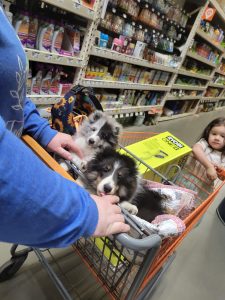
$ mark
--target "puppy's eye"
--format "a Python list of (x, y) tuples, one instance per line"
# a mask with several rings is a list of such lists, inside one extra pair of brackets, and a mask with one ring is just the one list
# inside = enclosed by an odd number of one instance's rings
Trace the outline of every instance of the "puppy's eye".
[(93, 132), (96, 131), (96, 128), (91, 128)]
[(104, 147), (101, 145), (99, 145), (98, 148), (101, 149)]
[(122, 178), (122, 173), (120, 172), (118, 172), (118, 178)]
[(104, 133), (101, 134), (102, 139), (107, 139), (107, 135)]

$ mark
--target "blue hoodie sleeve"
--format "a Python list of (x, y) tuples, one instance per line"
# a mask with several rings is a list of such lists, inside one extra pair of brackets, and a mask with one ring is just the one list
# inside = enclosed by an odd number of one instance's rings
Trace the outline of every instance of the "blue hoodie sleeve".
[(98, 212), (97, 207), (94, 201), (86, 191), (73, 182), (65, 179), (50, 169), (20, 140), (13, 134), (5, 128), (4, 122), (0, 116), (0, 219), (0, 240), (6, 242), (22, 244), (35, 247), (64, 247), (69, 245), (82, 236), (88, 236), (92, 235), (96, 227), (98, 219)]
[(52, 129), (51, 128), (48, 122), (48, 121), (41, 117), (40, 116), (37, 110), (35, 105), (30, 99), (26, 98), (25, 100), (24, 109), (24, 128), (23, 132), (24, 134), (28, 134), (34, 138), (38, 143), (44, 147), (46, 147), (51, 140), (57, 133), (57, 131)]

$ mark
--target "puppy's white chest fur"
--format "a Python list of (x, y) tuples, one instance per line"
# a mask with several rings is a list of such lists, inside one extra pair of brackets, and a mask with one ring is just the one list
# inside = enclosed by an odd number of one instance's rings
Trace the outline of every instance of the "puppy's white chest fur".
[[(86, 138), (82, 136), (77, 135), (76, 134), (73, 138), (76, 144), (79, 148), (83, 154), (85, 160), (87, 160), (91, 155), (93, 156), (94, 154), (93, 147), (91, 147), (88, 143)], [(74, 154), (73, 152), (72, 155)]]

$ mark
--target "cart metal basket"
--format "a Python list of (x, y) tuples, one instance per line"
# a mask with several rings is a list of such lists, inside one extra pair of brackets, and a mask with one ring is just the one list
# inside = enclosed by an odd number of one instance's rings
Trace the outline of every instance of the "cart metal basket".
[[(86, 264), (93, 275), (99, 281), (111, 299), (149, 299), (151, 292), (160, 278), (173, 260), (175, 251), (185, 237), (199, 221), (204, 214), (223, 184), (222, 180), (211, 190), (206, 190), (203, 177), (194, 174), (192, 168), (176, 166), (177, 170), (177, 174), (171, 178), (169, 170), (166, 174), (161, 174), (142, 161), (132, 153), (126, 152), (136, 160), (137, 164), (141, 164), (145, 166), (147, 172), (151, 172), (156, 175), (157, 179), (160, 177), (162, 182), (174, 185), (174, 184), (198, 191), (198, 205), (185, 219), (186, 230), (178, 237), (168, 238), (162, 241), (159, 235), (153, 234), (149, 234), (130, 214), (123, 210), (124, 215), (132, 229), (130, 234), (120, 234), (104, 238), (91, 238), (78, 240), (72, 247), (73, 251), (80, 255), (84, 264)], [(38, 249), (34, 249), (30, 248), (21, 252), (16, 252), (17, 245), (14, 245), (11, 252), (12, 256), (11, 260), (1, 267), (0, 272), (0, 280), (4, 280), (13, 276), (15, 272), (19, 269), (25, 260), (29, 251), (34, 251), (42, 264), (44, 266), (64, 299), (72, 300), (69, 293), (45, 257), (44, 252)], [(70, 175), (66, 172), (33, 140), (26, 135), (23, 139), (33, 150), (48, 166), (70, 180), (73, 180)], [(156, 133), (138, 133), (128, 132), (123, 135), (120, 141), (121, 145), (120, 148), (126, 151), (124, 146), (150, 137)], [(60, 273), (66, 278), (62, 267), (59, 266)], [(71, 166), (82, 176), (75, 166)], [(192, 157), (193, 164), (195, 164), (194, 158)], [(58, 261), (51, 255), (53, 260)]]

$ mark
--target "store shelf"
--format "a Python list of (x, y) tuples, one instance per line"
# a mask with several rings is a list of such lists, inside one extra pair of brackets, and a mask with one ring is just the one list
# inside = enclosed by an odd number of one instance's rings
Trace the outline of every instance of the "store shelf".
[(177, 115), (167, 116), (163, 116), (159, 118), (159, 122), (165, 121), (173, 119), (181, 118), (189, 116), (194, 114), (194, 112), (189, 112), (191, 113), (175, 114)]
[(199, 61), (210, 66), (215, 68), (216, 66), (216, 64), (209, 60), (197, 54), (190, 50), (187, 52), (187, 56)]
[(209, 83), (209, 86), (212, 87), (219, 88), (223, 88), (221, 89), (225, 88), (225, 85), (218, 84), (214, 83)]
[(225, 72), (223, 72), (218, 69), (215, 71), (215, 72), (224, 76), (225, 76)]
[(54, 6), (56, 6), (64, 10), (68, 11), (85, 18), (92, 20), (94, 19), (95, 13), (93, 10), (81, 5), (79, 0), (43, 0), (43, 2), (45, 2)]
[(202, 97), (200, 102), (202, 103), (205, 102), (217, 102), (221, 99), (218, 97)]
[(219, 15), (222, 19), (224, 22), (225, 20), (225, 13), (219, 4), (216, 0), (210, 0), (210, 4), (214, 7)]
[(35, 103), (37, 105), (49, 105), (57, 103), (62, 97), (62, 96), (45, 95), (27, 95), (27, 97), (31, 99), (33, 103)]
[(104, 88), (123, 89), (130, 89), (145, 90), (162, 91), (166, 91), (170, 90), (171, 87), (169, 86), (155, 85), (147, 84), (131, 83), (127, 82), (111, 81), (100, 80), (90, 79), (81, 79), (80, 82), (80, 84), (86, 87)]
[(185, 96), (179, 97), (173, 96), (169, 95), (171, 96), (167, 96), (166, 101), (171, 100), (173, 101), (174, 99), (174, 101), (179, 100), (179, 101), (188, 100), (197, 100), (201, 98), (202, 97), (201, 95), (197, 96)]
[(177, 69), (166, 66), (159, 64), (155, 64), (151, 63), (146, 60), (138, 58), (133, 56), (127, 55), (111, 50), (94, 46), (93, 46), (91, 50), (90, 54), (98, 57), (102, 57), (108, 59), (119, 61), (136, 65), (153, 69), (175, 73), (177, 72)]
[(206, 33), (200, 29), (197, 29), (196, 34), (212, 45), (214, 47), (221, 52), (224, 53), (225, 49), (218, 43), (217, 43), (211, 38), (209, 34)]
[(48, 52), (41, 51), (34, 49), (24, 48), (26, 49), (24, 49), (28, 59), (31, 61), (35, 61), (39, 62), (56, 64), (61, 65), (63, 65), (75, 67), (82, 67), (84, 66), (84, 62), (82, 59), (75, 57), (66, 56)]
[(223, 107), (216, 107), (215, 110), (221, 110), (225, 109), (225, 106), (221, 106)]
[(151, 111), (151, 109), (161, 109), (162, 107), (162, 105), (151, 105), (149, 106), (134, 106), (128, 107), (116, 108), (112, 108), (104, 109), (104, 113), (105, 112), (109, 115), (123, 114), (136, 113), (148, 111)]
[(178, 71), (178, 74), (187, 76), (197, 78), (206, 80), (210, 80), (211, 78), (211, 76), (197, 73), (188, 71), (183, 69), (182, 69)]
[[(155, 64), (143, 59), (117, 52), (109, 49), (97, 47), (89, 43), (89, 46), (85, 48), (84, 58), (72, 57), (25, 48), (25, 51), (29, 60), (34, 61), (69, 66), (80, 69), (76, 70), (76, 83), (88, 87), (108, 89), (135, 90), (140, 90), (165, 92), (163, 102), (170, 101), (195, 101), (196, 104), (209, 101), (214, 102), (225, 99), (225, 96), (211, 97), (203, 97), (206, 87), (211, 87), (220, 88), (221, 92), (225, 89), (225, 85), (212, 83), (213, 79), (211, 75), (199, 74), (182, 69), (181, 64), (176, 69), (167, 65)], [(106, 59), (120, 63), (127, 63), (144, 68), (168, 72), (171, 74), (170, 79), (171, 82), (169, 86), (161, 85), (142, 84), (138, 83), (103, 80), (82, 78), (85, 72), (85, 67), (88, 63), (90, 56), (94, 56)], [(82, 5), (80, 0), (44, 0), (43, 2), (48, 3), (54, 6), (72, 13), (93, 22), (88, 22), (93, 28), (93, 36), (98, 25), (99, 21), (97, 12)], [(156, 106), (134, 106), (118, 108), (108, 108), (104, 110), (108, 115), (116, 117), (127, 117), (133, 115), (143, 114), (154, 109), (161, 111), (164, 105), (158, 105)], [(200, 10), (193, 26), (192, 33), (205, 41), (220, 52), (225, 60), (225, 50), (220, 44), (213, 41), (208, 34), (201, 30), (199, 26), (201, 14)], [(191, 50), (186, 51), (188, 46), (190, 48), (191, 40), (187, 38), (189, 42), (182, 55), (182, 58), (189, 57), (207, 66), (212, 69), (212, 74), (217, 73), (225, 76), (225, 74), (219, 70), (219, 66), (206, 58), (199, 55)], [(61, 96), (46, 95), (31, 95), (30, 97), (37, 105), (49, 107), (60, 100)], [(172, 84), (177, 80), (177, 75), (181, 75), (205, 81), (203, 86), (180, 84)], [(166, 121), (172, 119), (187, 117), (194, 114), (197, 108), (189, 112), (168, 116), (159, 117), (159, 121)], [(215, 0), (209, 0), (209, 5), (215, 7), (217, 11), (217, 15), (222, 19), (225, 25), (225, 13)], [(193, 95), (195, 91), (199, 91), (200, 95), (192, 96), (190, 95), (179, 97), (172, 95), (172, 89), (179, 90), (187, 90)], [(225, 109), (225, 106), (216, 108), (217, 109)]]
[(202, 91), (206, 89), (206, 87), (205, 86), (201, 86), (185, 85), (177, 84), (173, 84), (172, 89), (178, 89), (191, 90)]

